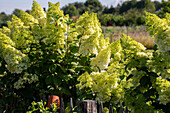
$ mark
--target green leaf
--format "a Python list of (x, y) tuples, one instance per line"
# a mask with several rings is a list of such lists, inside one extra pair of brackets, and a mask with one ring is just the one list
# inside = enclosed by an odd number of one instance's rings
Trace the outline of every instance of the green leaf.
[(65, 73), (66, 73), (66, 69), (64, 68), (59, 64), (56, 65), (59, 66), (61, 70)]
[(160, 77), (156, 74), (158, 73), (151, 72), (146, 73), (150, 76), (156, 77)]
[(76, 53), (76, 55), (79, 49), (79, 47), (75, 46), (70, 46), (70, 48), (69, 48), (71, 52)]
[(135, 75), (131, 74), (125, 79), (128, 80), (134, 76)]
[(48, 78), (45, 79), (46, 84), (48, 84), (52, 83), (53, 79), (54, 78), (50, 75), (46, 77)]
[(54, 62), (57, 60), (58, 56), (56, 54), (52, 54), (51, 56), (50, 54), (50, 60)]
[(148, 97), (152, 96), (152, 98), (156, 98), (156, 96), (153, 96), (158, 92), (153, 88), (151, 89), (149, 89), (149, 92), (148, 90), (145, 94), (144, 92), (144, 97), (146, 98), (150, 98)]
[(83, 68), (83, 66), (76, 66), (78, 67), (74, 70), (77, 72), (82, 70)]
[(77, 66), (77, 63), (75, 62), (71, 62), (72, 67), (73, 66)]
[(75, 73), (75, 70), (73, 69), (68, 69), (71, 73)]
[(89, 66), (85, 66), (85, 71), (88, 71), (86, 72), (91, 73), (91, 68)]
[(119, 79), (123, 80), (125, 77), (125, 75), (119, 77), (121, 78)]
[(52, 64), (49, 68), (49, 72), (54, 73), (57, 67), (55, 64)]
[(62, 82), (60, 78), (58, 77), (53, 77), (53, 81), (56, 86), (62, 85), (61, 84)]
[(67, 95), (71, 95), (70, 91), (66, 88), (64, 87), (63, 86), (61, 90), (62, 92), (62, 93)]
[(155, 44), (153, 48), (155, 52), (157, 49), (158, 51), (158, 46)]
[(140, 80), (140, 85), (144, 87), (145, 87), (149, 84), (150, 80), (150, 77), (148, 76), (143, 76)]
[(82, 36), (83, 35), (78, 35), (77, 37), (79, 40)]
[(0, 77), (4, 77), (5, 75), (0, 74)]

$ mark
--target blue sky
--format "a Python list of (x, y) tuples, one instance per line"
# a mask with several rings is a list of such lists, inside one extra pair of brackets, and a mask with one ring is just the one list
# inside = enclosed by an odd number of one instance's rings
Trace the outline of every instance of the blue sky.
[[(0, 0), (0, 12), (5, 12), (7, 14), (11, 14), (12, 12), (15, 8), (23, 10), (31, 9), (33, 0)], [(84, 2), (87, 0), (34, 0), (36, 1), (43, 7), (48, 8), (48, 2), (57, 3), (55, 2), (60, 2), (61, 7), (69, 3), (78, 2)], [(106, 6), (110, 6), (111, 5), (116, 6), (118, 2), (122, 1), (126, 1), (124, 0), (99, 0), (102, 4)], [(157, 0), (160, 1), (162, 0)]]

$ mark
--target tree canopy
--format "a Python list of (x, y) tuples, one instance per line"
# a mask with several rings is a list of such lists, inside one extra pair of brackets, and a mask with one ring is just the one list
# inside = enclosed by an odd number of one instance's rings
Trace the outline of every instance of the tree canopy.
[[(102, 25), (117, 25), (115, 26), (124, 25), (144, 25), (144, 20), (145, 14), (144, 16), (144, 11), (151, 12), (156, 14), (160, 17), (165, 17), (166, 12), (170, 13), (170, 2), (169, 0), (167, 1), (162, 0), (162, 2), (157, 1), (145, 0), (131, 0), (125, 1), (122, 3), (117, 3), (119, 4), (115, 7), (111, 6), (103, 6), (100, 2), (99, 0), (87, 0), (84, 2), (77, 2), (71, 3), (62, 7), (61, 10), (63, 10), (64, 14), (69, 14), (70, 18), (76, 18), (75, 21), (81, 15), (87, 11), (90, 13), (94, 13), (93, 12), (98, 14), (98, 17)], [(2, 26), (7, 26), (7, 25), (6, 21), (11, 20), (12, 15), (7, 15), (2, 13), (0, 19), (0, 28), (2, 28)], [(11, 13), (14, 14), (18, 17), (20, 17), (20, 10), (18, 9), (16, 9)], [(29, 10), (25, 11), (28, 12), (30, 14), (31, 11)]]

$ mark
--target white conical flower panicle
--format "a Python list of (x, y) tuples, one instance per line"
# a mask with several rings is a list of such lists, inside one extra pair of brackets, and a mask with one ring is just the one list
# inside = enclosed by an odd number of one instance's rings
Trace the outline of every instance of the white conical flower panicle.
[(96, 70), (98, 68), (102, 69), (100, 70), (107, 69), (110, 62), (111, 53), (111, 49), (108, 47), (99, 52), (99, 54), (95, 57), (97, 58), (93, 58), (91, 61), (91, 65), (93, 69), (94, 68)]
[(15, 47), (14, 49), (15, 44), (9, 37), (4, 34), (0, 32), (0, 52), (1, 52), (0, 56), (3, 57), (7, 64), (7, 66), (8, 70), (12, 73), (21, 73), (22, 71), (27, 69), (30, 65), (28, 56), (24, 54), (19, 50), (18, 51)]
[(81, 35), (80, 42), (81, 42), (80, 49), (80, 53), (84, 54), (85, 55), (96, 54), (96, 55), (103, 49), (107, 47), (109, 41), (108, 40), (108, 39), (105, 40), (103, 35), (102, 34), (101, 26), (97, 18), (97, 14), (94, 13), (88, 14), (88, 12), (86, 12), (82, 15), (81, 15), (79, 19), (77, 20), (76, 25), (76, 30), (79, 36), (80, 35)]
[(146, 24), (150, 26), (149, 27), (148, 29), (151, 31), (151, 35), (154, 35), (155, 42), (157, 45), (159, 50), (167, 57), (169, 57), (170, 60), (170, 23), (169, 19), (170, 15), (169, 13), (166, 13), (166, 17), (163, 19), (160, 18), (154, 14), (148, 13), (146, 13), (147, 18), (146, 19)]
[(33, 1), (33, 7), (32, 5), (31, 15), (36, 19), (38, 19), (39, 23), (39, 25), (43, 26), (46, 25), (46, 14), (42, 7), (39, 5), (41, 4), (39, 4), (35, 1)]

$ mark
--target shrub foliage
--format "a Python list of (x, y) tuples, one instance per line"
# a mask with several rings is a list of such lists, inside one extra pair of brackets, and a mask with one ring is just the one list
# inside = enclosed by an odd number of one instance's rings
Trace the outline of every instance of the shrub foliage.
[(109, 42), (109, 38), (104, 39), (101, 29), (101, 26), (97, 18), (97, 14), (93, 13), (89, 14), (86, 12), (80, 16), (76, 23), (69, 19), (69, 15), (64, 15), (60, 8), (59, 3), (53, 4), (49, 2), (49, 8), (46, 13), (37, 2), (33, 1), (33, 5), (31, 14), (21, 11), (20, 19), (13, 14), (12, 19), (8, 24), (8, 27), (3, 27), (0, 31), (0, 91), (1, 95), (0, 102), (0, 108), (6, 112), (27, 111), (32, 101), (38, 101), (42, 100), (47, 101), (48, 95), (58, 95), (63, 98), (68, 102), (70, 96), (75, 100), (78, 99), (94, 99), (105, 102), (111, 102), (116, 106), (121, 105), (128, 106), (131, 112), (140, 113), (142, 111), (147, 113), (151, 112), (160, 111), (168, 112), (170, 103), (170, 83), (169, 79), (170, 75), (170, 26), (169, 16), (168, 12), (164, 19), (161, 19), (154, 14), (146, 13), (146, 17), (148, 29), (155, 38), (155, 50), (148, 50), (141, 44), (132, 39), (126, 35), (122, 35), (122, 38), (110, 44)]

